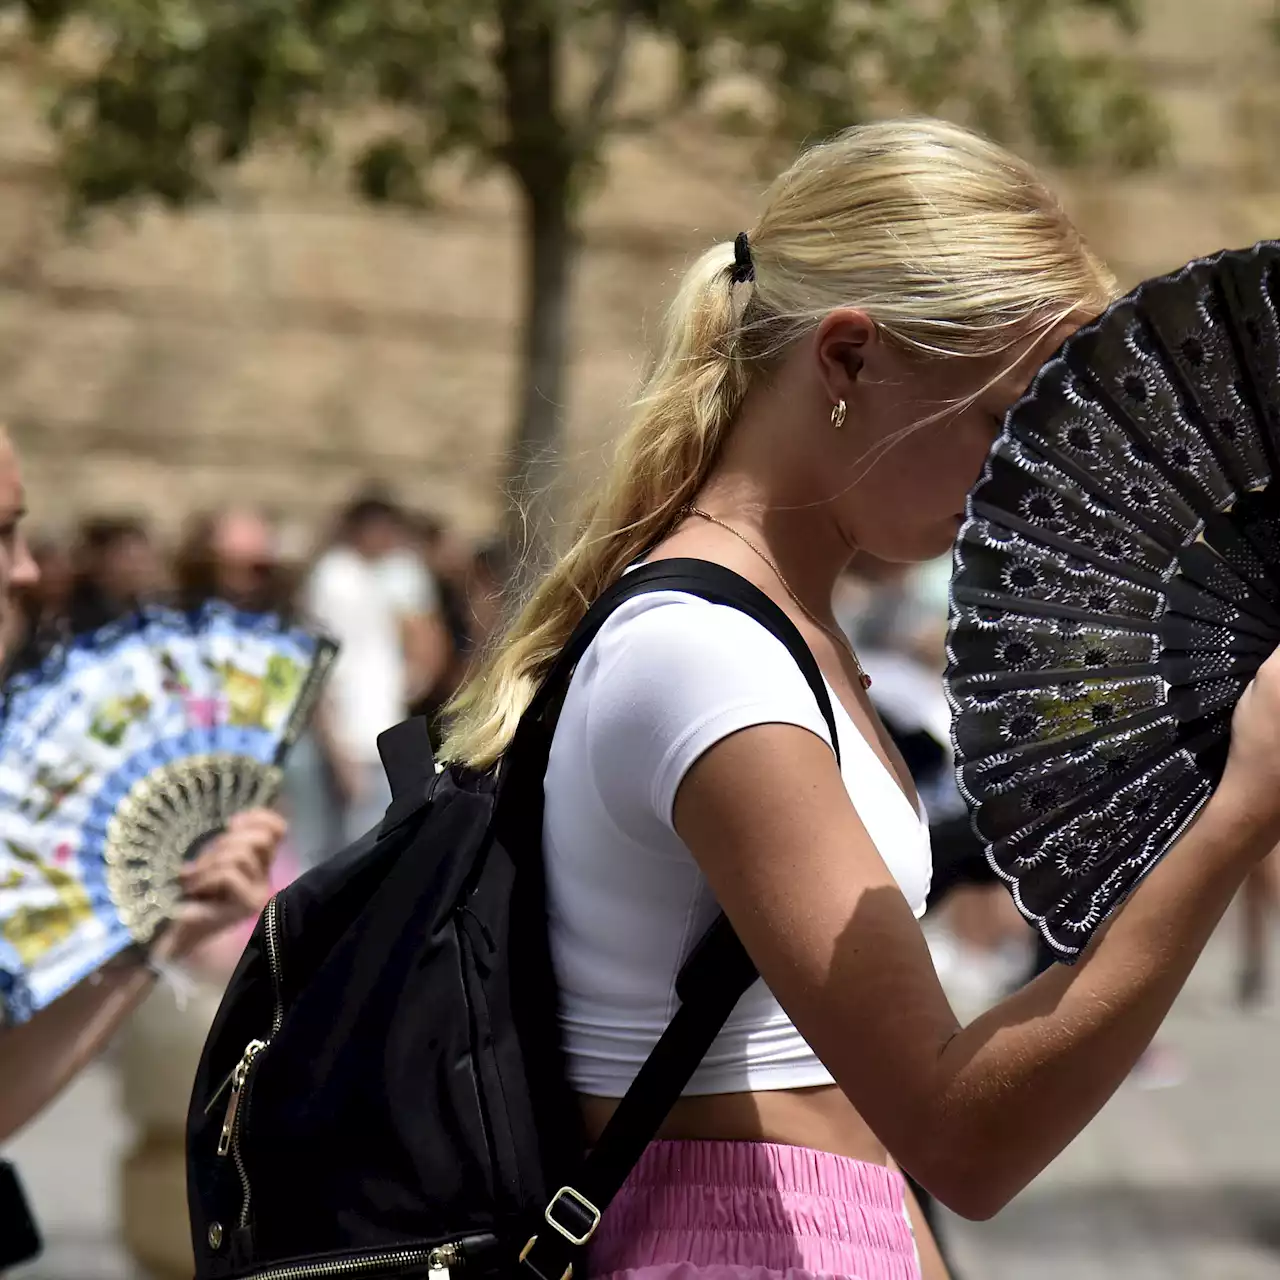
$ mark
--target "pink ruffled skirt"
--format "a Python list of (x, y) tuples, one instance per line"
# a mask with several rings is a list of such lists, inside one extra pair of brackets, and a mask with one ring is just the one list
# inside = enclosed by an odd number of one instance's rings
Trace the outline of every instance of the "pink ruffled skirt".
[(907, 1212), (903, 1178), (890, 1169), (804, 1148), (768, 1144), (698, 1141), (653, 1143), (603, 1218), (590, 1249), (590, 1273), (594, 1280), (803, 1280), (834, 1276), (849, 1280), (920, 1280), (919, 1262)]

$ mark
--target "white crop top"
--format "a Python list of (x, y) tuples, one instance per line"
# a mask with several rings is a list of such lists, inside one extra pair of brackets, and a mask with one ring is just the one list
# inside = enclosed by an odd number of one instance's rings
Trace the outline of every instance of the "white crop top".
[[(678, 787), (692, 764), (716, 742), (750, 725), (782, 722), (805, 727), (829, 743), (830, 734), (811, 690), (785, 647), (758, 623), (736, 610), (678, 592), (653, 592), (626, 602), (609, 618), (578, 665), (558, 719), (545, 781), (544, 845), (552, 954), (561, 994), (561, 1029), (570, 1081), (581, 1094), (621, 1097), (677, 1007), (673, 984), (682, 962), (717, 915), (717, 904), (693, 857), (675, 832), (671, 816)], [(741, 999), (684, 1093), (692, 1095), (799, 1088), (833, 1083), (833, 1079), (760, 980)], [(924, 909), (932, 868), (927, 826), (832, 692), (846, 787), (864, 825), (917, 917)]]

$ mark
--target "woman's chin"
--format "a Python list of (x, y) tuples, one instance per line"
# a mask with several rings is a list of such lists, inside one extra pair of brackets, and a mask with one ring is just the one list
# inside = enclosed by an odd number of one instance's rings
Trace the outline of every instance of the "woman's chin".
[(862, 550), (879, 560), (900, 565), (929, 562), (951, 553), (959, 533), (966, 519), (965, 515), (954, 515), (940, 518), (934, 523), (913, 528), (900, 528), (893, 531), (894, 536), (885, 539), (883, 543), (874, 543), (869, 539), (862, 544)]

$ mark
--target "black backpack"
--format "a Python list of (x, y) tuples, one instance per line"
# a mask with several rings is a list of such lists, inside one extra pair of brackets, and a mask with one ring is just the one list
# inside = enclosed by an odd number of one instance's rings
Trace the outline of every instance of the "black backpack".
[(409, 720), (378, 739), (394, 798), (379, 828), (275, 896), (262, 915), (212, 1024), (196, 1078), (187, 1129), (188, 1194), (198, 1279), (302, 1280), (327, 1276), (425, 1276), (440, 1280), (527, 1273), (530, 1280), (567, 1280), (574, 1260), (756, 972), (722, 914), (695, 948), (677, 978), (679, 1009), (588, 1156), (576, 1103), (563, 1073), (545, 913), (541, 849), (543, 782), (555, 721), (574, 667), (611, 610), (633, 595), (660, 590), (684, 591), (747, 612), (787, 645), (816, 695), (835, 742), (833, 711), (816, 663), (792, 622), (760, 590), (721, 566), (697, 560), (666, 560), (640, 566), (605, 593), (575, 631), (524, 716), (496, 774), (432, 766), (425, 720)]

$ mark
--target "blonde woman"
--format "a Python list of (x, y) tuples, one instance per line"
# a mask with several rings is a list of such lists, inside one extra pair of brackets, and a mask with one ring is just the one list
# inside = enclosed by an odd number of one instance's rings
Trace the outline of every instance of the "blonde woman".
[(562, 992), (561, 1035), (589, 1132), (597, 1135), (673, 1011), (673, 980), (684, 954), (722, 906), (761, 971), (592, 1241), (594, 1274), (826, 1275), (893, 1280), (943, 1273), (928, 1239), (913, 1248), (899, 1163), (953, 1210), (977, 1219), (993, 1214), (1043, 1169), (1096, 1114), (1148, 1044), (1228, 902), (1280, 835), (1280, 668), (1270, 660), (1236, 712), (1231, 762), (1212, 802), (1074, 968), (1058, 966), (965, 1028), (948, 1007), (917, 923), (931, 878), (927, 833), (909, 777), (869, 704), (859, 662), (834, 625), (831, 591), (856, 547), (887, 561), (922, 561), (946, 552), (1002, 416), (1063, 337), (1114, 299), (1116, 286), (1031, 167), (979, 137), (945, 123), (918, 120), (858, 127), (804, 154), (773, 185), (750, 231), (709, 251), (688, 273), (672, 308), (665, 345), (573, 547), (546, 577), (492, 659), (458, 697), (444, 756), (484, 766), (501, 754), (541, 675), (589, 603), (640, 558), (694, 557), (720, 563), (766, 591), (804, 634), (834, 695), (843, 772), (811, 693), (781, 645), (743, 614), (681, 594), (644, 595), (615, 612), (579, 665), (559, 717), (545, 788), (544, 839), (552, 948)]

